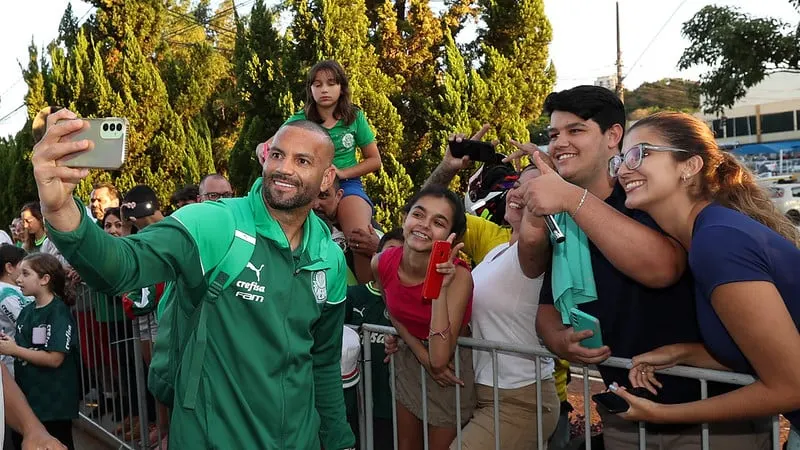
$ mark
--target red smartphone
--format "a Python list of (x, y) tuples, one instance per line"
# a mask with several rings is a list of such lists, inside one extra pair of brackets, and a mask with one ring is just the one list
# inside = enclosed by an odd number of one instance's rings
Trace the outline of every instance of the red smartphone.
[(429, 300), (434, 300), (439, 297), (442, 286), (444, 275), (436, 271), (436, 266), (449, 260), (451, 248), (451, 244), (447, 241), (435, 241), (432, 248), (422, 293), (424, 299)]

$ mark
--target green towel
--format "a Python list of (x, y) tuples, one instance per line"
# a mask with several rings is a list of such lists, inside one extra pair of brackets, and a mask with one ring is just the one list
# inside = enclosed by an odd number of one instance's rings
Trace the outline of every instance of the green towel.
[(551, 239), (553, 249), (551, 279), (554, 305), (561, 315), (563, 324), (570, 324), (570, 309), (580, 304), (597, 300), (597, 294), (591, 261), (590, 251), (587, 236), (567, 213), (561, 213), (553, 216), (566, 238), (564, 242), (557, 244)]

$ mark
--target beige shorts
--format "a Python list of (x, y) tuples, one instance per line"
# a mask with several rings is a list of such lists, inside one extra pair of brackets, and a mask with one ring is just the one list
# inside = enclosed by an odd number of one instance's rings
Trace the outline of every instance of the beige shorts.
[[(771, 422), (769, 418), (751, 421), (712, 423), (709, 427), (709, 449), (714, 450), (771, 450)], [(612, 414), (601, 413), (603, 424), (603, 431), (604, 445), (607, 450), (639, 450), (639, 445), (638, 423), (627, 421)], [(697, 450), (702, 449), (701, 426), (699, 425), (674, 433), (647, 433), (645, 449), (650, 450)]]
[[(411, 350), (406, 344), (401, 342), (398, 351), (395, 355), (395, 378), (396, 400), (419, 419), (423, 421), (421, 379), (420, 364)], [(456, 386), (442, 387), (425, 371), (427, 387), (427, 417), (429, 425), (445, 428), (455, 428), (457, 423), (456, 418)], [(464, 347), (459, 349), (460, 363), (460, 379), (465, 383), (461, 390), (461, 425), (466, 424), (470, 419), (476, 402), (474, 382), (474, 375), (471, 349)]]
[[(513, 389), (499, 389), (500, 448), (504, 450), (523, 450), (536, 449), (538, 438), (536, 383), (519, 388)], [(495, 449), (493, 387), (478, 384), (476, 385), (477, 405), (472, 419), (462, 431), (462, 449), (467, 450)], [(545, 449), (549, 438), (555, 429), (559, 420), (560, 404), (553, 378), (541, 381), (542, 393), (542, 432)], [(458, 450), (458, 443), (455, 439), (449, 449)]]

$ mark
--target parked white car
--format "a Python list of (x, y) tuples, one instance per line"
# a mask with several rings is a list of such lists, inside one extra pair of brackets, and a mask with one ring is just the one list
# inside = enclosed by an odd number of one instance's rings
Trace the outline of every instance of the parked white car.
[(776, 183), (765, 186), (769, 191), (773, 201), (778, 209), (790, 219), (796, 225), (800, 226), (800, 183)]

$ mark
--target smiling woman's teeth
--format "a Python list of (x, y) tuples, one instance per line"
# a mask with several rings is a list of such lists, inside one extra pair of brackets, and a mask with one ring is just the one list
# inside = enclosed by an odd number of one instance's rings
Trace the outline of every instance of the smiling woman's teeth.
[(558, 162), (559, 161), (560, 161), (571, 158), (576, 156), (576, 154), (562, 154), (557, 157)]
[(521, 209), (522, 206), (518, 203), (514, 202), (509, 202), (508, 205), (510, 208), (515, 209)]
[(417, 232), (413, 232), (412, 234), (417, 237), (421, 239), (429, 239), (428, 236), (425, 235), (421, 233)]
[(633, 182), (626, 183), (625, 188), (626, 190), (630, 190), (638, 187), (644, 184), (644, 181), (631, 181)]

